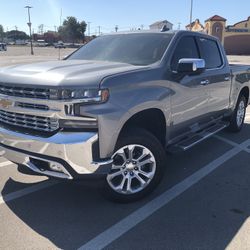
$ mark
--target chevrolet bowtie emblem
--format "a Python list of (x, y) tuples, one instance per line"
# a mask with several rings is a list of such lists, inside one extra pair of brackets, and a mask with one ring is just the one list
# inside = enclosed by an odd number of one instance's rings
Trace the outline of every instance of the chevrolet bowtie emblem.
[(12, 106), (12, 103), (14, 102), (5, 99), (1, 99), (0, 102), (0, 107), (4, 108), (8, 108), (7, 109)]

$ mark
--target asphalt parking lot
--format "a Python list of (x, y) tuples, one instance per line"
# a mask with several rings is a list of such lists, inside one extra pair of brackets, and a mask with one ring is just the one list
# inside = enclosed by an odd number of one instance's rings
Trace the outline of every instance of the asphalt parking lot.
[(30, 47), (28, 46), (8, 46), (7, 51), (0, 51), (0, 67), (18, 64), (23, 63), (30, 63), (49, 60), (56, 60), (61, 59), (75, 51), (75, 49), (68, 48), (64, 49), (56, 49), (53, 47), (34, 47), (34, 55), (31, 55)]
[[(42, 176), (30, 175), (28, 170), (19, 167), (0, 157), (0, 249), (166, 249), (250, 249), (250, 106), (247, 112), (244, 129), (239, 134), (234, 134), (224, 131), (185, 152), (173, 155), (169, 155), (166, 164), (166, 172), (160, 185), (151, 195), (140, 201), (129, 204), (119, 204), (110, 202), (103, 197), (95, 185), (77, 185), (72, 183), (52, 180)], [(4, 55), (0, 53), (0, 66), (11, 65), (15, 63), (36, 61), (37, 60), (16, 48), (16, 52), (10, 49)], [(48, 59), (57, 59), (57, 53), (54, 48), (49, 48), (50, 51), (41, 50), (36, 56), (38, 61)], [(231, 61), (241, 63), (250, 63), (250, 57), (230, 57)], [(14, 55), (19, 52), (18, 56)]]

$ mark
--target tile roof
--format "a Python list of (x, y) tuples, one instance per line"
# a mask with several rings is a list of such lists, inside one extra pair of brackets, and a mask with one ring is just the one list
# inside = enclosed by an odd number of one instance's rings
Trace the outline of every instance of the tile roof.
[(226, 21), (228, 20), (218, 15), (215, 15), (211, 17), (206, 20), (206, 22), (209, 21)]

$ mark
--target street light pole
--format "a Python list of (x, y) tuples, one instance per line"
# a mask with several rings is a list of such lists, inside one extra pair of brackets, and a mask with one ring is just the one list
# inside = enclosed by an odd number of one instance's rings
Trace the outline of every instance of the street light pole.
[(191, 4), (190, 13), (190, 30), (192, 30), (192, 20), (193, 6), (193, 0), (191, 0)]
[(28, 21), (30, 21), (26, 24), (29, 26), (30, 40), (31, 51), (31, 55), (34, 55), (33, 46), (32, 40), (31, 27), (32, 24), (30, 20), (30, 8), (33, 8), (30, 6), (25, 6), (26, 9), (27, 7), (28, 13)]

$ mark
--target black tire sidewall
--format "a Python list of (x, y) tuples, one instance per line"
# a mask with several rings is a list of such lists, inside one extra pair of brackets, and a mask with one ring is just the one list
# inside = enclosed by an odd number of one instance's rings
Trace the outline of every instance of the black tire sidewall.
[[(242, 95), (240, 96), (239, 96), (235, 109), (232, 116), (230, 120), (230, 124), (228, 128), (230, 131), (235, 132), (239, 132), (242, 128), (244, 124), (244, 120), (247, 106), (247, 102), (245, 97), (246, 96)], [(242, 122), (240, 126), (238, 126), (237, 121), (237, 113), (239, 106), (239, 104), (242, 102), (240, 101), (244, 101), (245, 107), (244, 113), (244, 117)]]

